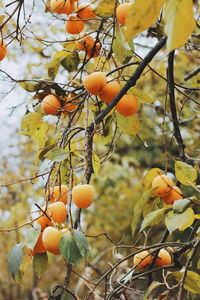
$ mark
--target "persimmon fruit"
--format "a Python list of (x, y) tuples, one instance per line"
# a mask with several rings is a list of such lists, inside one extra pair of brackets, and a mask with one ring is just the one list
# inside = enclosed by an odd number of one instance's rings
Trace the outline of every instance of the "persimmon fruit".
[(164, 203), (167, 204), (173, 204), (175, 201), (183, 198), (182, 191), (176, 186), (174, 186), (165, 197), (164, 195), (163, 198), (162, 197)]
[(84, 29), (85, 23), (84, 21), (83, 21), (79, 18), (75, 16), (71, 16), (66, 22), (66, 32), (72, 34), (79, 34)]
[(47, 197), (48, 196), (48, 192), (49, 192), (49, 195), (51, 195), (51, 199), (50, 200), (51, 202), (55, 202), (59, 201), (64, 203), (66, 206), (68, 199), (69, 188), (65, 185), (60, 185), (62, 186), (54, 186), (54, 188), (50, 188), (49, 190), (47, 193)]
[(129, 10), (131, 5), (133, 4), (131, 3), (125, 3), (121, 4), (117, 7), (116, 12), (116, 17), (119, 24), (124, 25), (125, 25), (126, 20), (128, 13)]
[(74, 187), (72, 190), (72, 199), (76, 206), (80, 208), (86, 208), (88, 207), (92, 204), (94, 199), (95, 193), (93, 186), (92, 186), (88, 184), (82, 184), (84, 185), (79, 185)]
[(70, 113), (71, 112), (76, 110), (78, 106), (77, 101), (77, 100), (78, 99), (70, 100), (74, 98), (68, 98), (68, 99), (65, 103), (63, 107), (63, 109), (62, 113), (65, 115), (69, 115)]
[(81, 50), (86, 51), (88, 57), (95, 58), (93, 57), (98, 57), (101, 48), (101, 44), (100, 43), (96, 43), (95, 45), (95, 41), (94, 38), (90, 36), (87, 36), (76, 42), (76, 46), (78, 50)]
[(39, 218), (38, 217), (37, 222), (41, 225), (41, 229), (42, 231), (47, 227), (51, 225), (51, 222), (49, 218), (44, 214)]
[(134, 255), (133, 259), (133, 263), (136, 267), (137, 269), (142, 270), (146, 268), (152, 261), (152, 256), (148, 251), (144, 250), (145, 251), (142, 251)]
[(60, 254), (59, 247), (59, 242), (62, 237), (64, 233), (56, 228), (50, 226), (46, 228), (43, 233), (42, 238), (43, 243), (47, 251), (54, 254)]
[(99, 95), (100, 99), (105, 102), (108, 103), (112, 101), (119, 92), (120, 92), (121, 88), (120, 84), (115, 80), (114, 81), (108, 82)]
[(44, 97), (44, 99), (42, 101), (41, 106), (43, 111), (47, 114), (53, 115), (57, 115), (60, 111), (61, 107), (61, 104), (59, 100), (55, 95), (51, 94)]
[(87, 19), (95, 18), (96, 16), (96, 15), (93, 11), (92, 7), (86, 4), (82, 4), (84, 5), (81, 5), (78, 7), (77, 16), (82, 19), (89, 20)]
[(62, 202), (58, 201), (50, 204), (49, 205), (47, 209), (47, 215), (56, 223), (64, 223), (66, 219), (67, 214), (67, 210), (66, 205)]
[(37, 218), (37, 222), (41, 225), (41, 229), (42, 231), (47, 227), (51, 225), (51, 220), (55, 222), (56, 223), (64, 223), (66, 219), (67, 214), (67, 210), (66, 206), (63, 202), (59, 201), (49, 204), (45, 213), (46, 213), (46, 215), (42, 212), (41, 211), (42, 216), (38, 219)]
[(84, 37), (78, 41), (76, 41), (76, 46), (78, 50), (81, 50), (88, 51), (88, 50), (93, 48), (95, 43), (95, 41), (93, 37), (91, 36), (86, 36)]
[(2, 61), (5, 57), (7, 53), (7, 48), (4, 42), (5, 41), (0, 40), (0, 61)]
[(167, 250), (163, 249), (161, 249), (158, 254), (158, 256), (155, 263), (155, 266), (159, 267), (169, 265), (171, 264), (172, 260), (171, 256)]
[(83, 84), (86, 90), (91, 94), (96, 95), (100, 94), (106, 85), (107, 81), (105, 73), (98, 71), (99, 72), (94, 72), (87, 76), (83, 79)]
[(67, 14), (67, 15), (71, 14), (74, 10), (74, 2), (69, 0), (51, 0), (50, 4), (52, 11), (53, 11), (59, 14)]
[(101, 45), (100, 43), (96, 43), (94, 48), (90, 49), (88, 49), (87, 54), (87, 56), (91, 58), (95, 58), (98, 57), (101, 49)]
[(34, 252), (37, 253), (43, 253), (47, 251), (44, 245), (42, 238), (43, 233), (40, 233), (39, 237), (38, 238), (37, 242), (34, 247), (33, 254)]
[(165, 197), (170, 191), (173, 188), (174, 184), (172, 180), (169, 176), (163, 174), (154, 178), (154, 180), (152, 182), (152, 188), (156, 188), (155, 193), (154, 191), (155, 196), (160, 196)]
[(121, 115), (126, 116), (131, 116), (135, 114), (138, 110), (139, 109), (139, 105), (138, 102), (137, 97), (131, 94), (127, 94), (123, 96), (117, 104), (116, 107), (116, 109)]

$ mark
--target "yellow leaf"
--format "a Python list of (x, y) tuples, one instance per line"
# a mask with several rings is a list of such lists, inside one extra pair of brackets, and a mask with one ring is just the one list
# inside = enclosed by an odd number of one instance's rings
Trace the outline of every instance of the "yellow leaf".
[(33, 112), (25, 115), (22, 120), (20, 128), (21, 130), (21, 134), (26, 135), (32, 135), (39, 125), (40, 121), (43, 116), (43, 115), (37, 112)]
[(197, 171), (192, 166), (180, 161), (176, 161), (175, 164), (175, 175), (178, 181), (179, 181), (184, 185), (189, 186), (192, 184), (190, 183), (196, 184), (197, 175)]
[(103, 18), (108, 18), (112, 16), (114, 12), (115, 2), (115, 0), (99, 0), (97, 4), (97, 6), (95, 10), (95, 14), (98, 16), (102, 17)]
[(151, 187), (152, 181), (153, 181), (155, 177), (160, 176), (158, 175), (163, 174), (163, 171), (159, 168), (152, 168), (151, 170), (146, 173), (143, 179), (143, 182), (145, 186), (145, 189), (149, 189)]
[(175, 49), (176, 49), (184, 45), (184, 44), (192, 33), (195, 27), (195, 23), (193, 9), (193, 1), (191, 0), (168, 0), (165, 5), (164, 12), (164, 16), (166, 24), (165, 28), (165, 32), (168, 37), (167, 42), (167, 51), (170, 52)]
[(129, 117), (121, 115), (122, 114), (116, 113), (117, 118), (117, 122), (118, 126), (123, 132), (123, 133), (127, 134), (131, 136), (136, 136), (138, 134), (140, 127), (140, 123), (139, 119), (137, 115), (129, 116)]
[(125, 38), (128, 40), (147, 29), (148, 28), (155, 22), (159, 15), (161, 9), (164, 2), (164, 0), (153, 0), (155, 1), (149, 0), (143, 1), (139, 0), (135, 0), (135, 1), (130, 8), (126, 21), (126, 25)]
[[(188, 269), (184, 283), (184, 288), (189, 291), (195, 294), (200, 294), (200, 276), (199, 274), (189, 270)], [(181, 281), (182, 278), (184, 274), (184, 270), (180, 271), (176, 271), (172, 273), (175, 277), (177, 281)]]
[(150, 103), (154, 102), (154, 99), (152, 98), (147, 94), (140, 88), (132, 87), (133, 88), (129, 89), (129, 93), (133, 94), (134, 95), (138, 97), (136, 98), (138, 98), (140, 102), (146, 103)]
[(165, 222), (166, 226), (170, 233), (171, 233), (177, 229), (181, 230), (179, 231), (184, 231), (184, 230), (192, 225), (195, 219), (195, 214), (192, 208), (188, 208), (182, 213), (175, 213), (172, 211), (170, 211), (167, 215), (165, 219)]
[(92, 156), (92, 160), (93, 158), (92, 163), (95, 175), (96, 173), (97, 175), (100, 169), (101, 164), (100, 163), (100, 159), (98, 155), (97, 157), (97, 155), (93, 153)]

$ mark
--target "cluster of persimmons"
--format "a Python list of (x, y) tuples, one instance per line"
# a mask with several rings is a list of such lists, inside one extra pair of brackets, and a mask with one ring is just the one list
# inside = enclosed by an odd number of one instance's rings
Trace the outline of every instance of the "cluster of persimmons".
[(155, 196), (159, 196), (162, 197), (164, 203), (169, 205), (174, 203), (174, 201), (178, 200), (183, 198), (182, 192), (179, 187), (176, 186), (170, 177), (164, 174), (163, 174), (154, 178), (154, 179), (152, 182), (152, 188), (155, 188), (155, 193), (154, 191)]
[[(174, 183), (170, 177), (164, 174), (161, 174), (154, 178), (152, 182), (151, 187), (155, 189), (154, 194), (154, 196), (157, 196), (162, 197), (163, 202), (168, 205), (172, 205), (175, 201), (183, 198), (183, 196), (182, 192), (179, 187), (175, 186)], [(149, 251), (145, 250), (136, 254), (133, 259), (133, 262), (136, 268), (140, 270), (144, 270), (146, 268), (151, 264), (153, 259), (153, 256)], [(154, 265), (158, 267), (159, 267), (171, 264), (172, 260), (170, 253), (166, 250), (162, 248), (159, 252)]]
[[(101, 100), (107, 103), (109, 103), (120, 93), (121, 87), (117, 80), (110, 79), (112, 80), (108, 81), (105, 72), (98, 71), (90, 74), (83, 79), (83, 84), (87, 92), (93, 95), (98, 95)], [(77, 108), (77, 104), (76, 99), (68, 98), (63, 105), (59, 98), (52, 94), (51, 94), (43, 98), (41, 106), (43, 110), (46, 114), (58, 115), (56, 114), (62, 113), (66, 115), (73, 111)], [(139, 107), (137, 97), (132, 94), (128, 93), (123, 96), (117, 104), (116, 109), (121, 115), (126, 116), (132, 116), (138, 111)]]
[[(74, 34), (78, 34), (82, 32), (85, 26), (86, 22), (97, 17), (93, 10), (92, 6), (87, 4), (78, 5), (78, 0), (51, 0), (50, 5), (51, 11), (58, 14), (65, 14), (69, 16), (66, 22), (65, 27), (67, 33)], [(77, 50), (84, 50), (89, 57), (97, 57), (100, 51), (101, 45), (100, 43), (94, 41), (94, 38), (90, 36), (86, 36), (77, 42)], [(123, 3), (117, 7), (116, 12), (116, 17), (119, 24), (124, 25), (126, 20), (131, 3)], [(0, 42), (0, 61), (4, 59), (7, 53), (6, 45), (2, 39)], [(73, 12), (75, 15), (69, 17)]]
[[(96, 15), (90, 5), (80, 5), (76, 11), (76, 16), (69, 16), (66, 22), (66, 32), (72, 34), (78, 34), (82, 32), (85, 26), (85, 22), (91, 19), (96, 17)], [(56, 13), (69, 15), (75, 12), (75, 4), (78, 0), (51, 0), (51, 10)]]
[[(39, 216), (36, 221), (40, 224), (41, 228), (41, 232), (38, 239), (33, 251), (32, 254), (39, 253), (43, 253), (47, 251), (54, 254), (60, 254), (59, 247), (59, 242), (64, 234), (70, 234), (70, 229), (66, 225), (67, 214), (68, 214), (66, 206), (68, 202), (70, 189), (64, 185), (59, 186), (55, 186), (52, 188), (50, 188), (47, 194), (48, 200), (48, 205), (41, 210)], [(73, 203), (79, 208), (86, 208), (90, 206), (93, 202), (95, 196), (95, 192), (93, 186), (88, 184), (81, 184), (73, 187), (71, 194)]]

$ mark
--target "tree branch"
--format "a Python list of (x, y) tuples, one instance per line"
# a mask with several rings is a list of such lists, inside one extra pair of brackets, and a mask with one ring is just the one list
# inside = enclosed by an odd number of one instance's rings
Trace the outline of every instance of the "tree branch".
[(167, 38), (165, 37), (163, 38), (162, 38), (146, 56), (140, 63), (137, 69), (136, 70), (124, 86), (119, 93), (109, 105), (103, 110), (101, 112), (97, 117), (95, 121), (95, 124), (100, 124), (104, 118), (116, 105), (119, 102), (123, 95), (125, 95), (128, 90), (135, 85), (137, 81), (140, 77), (145, 68), (151, 61), (158, 52), (162, 49), (166, 42)]
[(185, 155), (184, 150), (185, 146), (183, 141), (179, 126), (179, 121), (178, 121), (176, 105), (175, 101), (174, 82), (174, 51), (173, 51), (169, 54), (168, 61), (168, 67), (167, 74), (168, 78), (169, 96), (171, 113), (174, 130), (174, 135), (178, 145), (180, 153), (180, 157), (184, 162), (185, 158)]

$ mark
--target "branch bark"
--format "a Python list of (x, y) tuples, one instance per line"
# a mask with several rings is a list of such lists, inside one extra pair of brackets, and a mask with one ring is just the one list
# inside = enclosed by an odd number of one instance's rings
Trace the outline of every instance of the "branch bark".
[(167, 74), (168, 80), (169, 94), (170, 106), (172, 119), (174, 131), (174, 135), (178, 145), (180, 153), (180, 158), (183, 162), (185, 159), (185, 153), (184, 151), (185, 147), (182, 136), (180, 131), (179, 122), (177, 115), (177, 112), (175, 100), (175, 95), (174, 88), (175, 90), (174, 79), (174, 51), (173, 51), (169, 54), (168, 61), (168, 67)]

